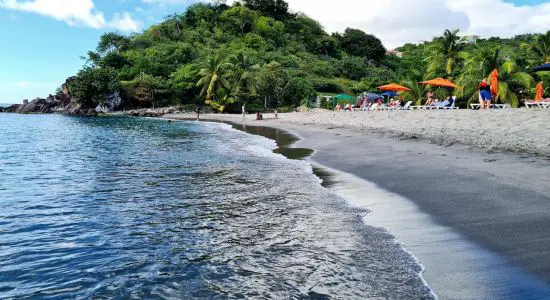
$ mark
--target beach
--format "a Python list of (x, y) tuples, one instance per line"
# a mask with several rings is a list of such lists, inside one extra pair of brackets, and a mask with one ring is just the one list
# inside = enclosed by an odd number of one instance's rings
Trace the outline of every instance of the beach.
[[(550, 132), (547, 122), (550, 111), (509, 110), (503, 111), (355, 112), (319, 112), (280, 114), (277, 121), (268, 113), (263, 121), (256, 121), (250, 114), (245, 122), (249, 126), (268, 126), (291, 132), (301, 139), (294, 147), (309, 148), (315, 151), (310, 160), (314, 163), (365, 180), (410, 202), (428, 219), (420, 232), (430, 232), (430, 226), (451, 232), (433, 242), (438, 252), (434, 253), (434, 247), (426, 247), (430, 238), (410, 238), (404, 243), (427, 267), (425, 278), (441, 298), (454, 298), (468, 287), (459, 285), (462, 277), (458, 273), (473, 272), (480, 289), (490, 289), (489, 282), (501, 282), (492, 288), (497, 290), (514, 281), (521, 280), (515, 274), (525, 272), (525, 288), (532, 290), (540, 289), (543, 296), (550, 281), (550, 234), (547, 229), (550, 225), (550, 188), (547, 183), (550, 164), (547, 156)], [(409, 219), (402, 215), (394, 215), (394, 219), (385, 221), (402, 232), (396, 237), (403, 241), (411, 231), (401, 224)], [(242, 117), (234, 115), (202, 115), (203, 120), (223, 121), (242, 124)], [(451, 236), (460, 240), (455, 248), (437, 245)], [(492, 273), (483, 273), (482, 266), (495, 265), (487, 256), (494, 258), (504, 267), (495, 267)], [(194, 114), (166, 115), (170, 119), (193, 119)], [(392, 207), (382, 208), (382, 216), (390, 216)], [(535, 293), (521, 298), (542, 298)], [(449, 289), (442, 296), (438, 286)], [(470, 265), (463, 264), (466, 259)]]

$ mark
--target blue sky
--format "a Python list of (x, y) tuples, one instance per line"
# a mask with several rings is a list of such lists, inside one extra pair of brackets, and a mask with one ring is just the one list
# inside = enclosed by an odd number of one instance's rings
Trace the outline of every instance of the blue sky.
[[(0, 0), (0, 37), (3, 42), (0, 48), (0, 103), (17, 103), (26, 98), (44, 97), (51, 93), (68, 77), (75, 74), (85, 63), (79, 58), (95, 48), (100, 35), (109, 31), (118, 31), (123, 33), (138, 32), (161, 20), (167, 15), (184, 11), (186, 7), (197, 0)], [(317, 0), (288, 0), (292, 10), (301, 11), (320, 21), (329, 32), (342, 31), (347, 27), (359, 28), (379, 36), (389, 49), (407, 42), (429, 40), (447, 28), (459, 28), (465, 34), (475, 34), (487, 37), (496, 35), (505, 37), (528, 32), (542, 32), (550, 29), (550, 1), (534, 0), (417, 0), (413, 1), (407, 0), (339, 0), (336, 6), (333, 1)]]
[[(128, 32), (124, 26), (111, 27), (107, 25), (100, 28), (94, 28), (86, 24), (69, 24), (63, 20), (59, 20), (54, 17), (30, 11), (2, 8), (0, 4), (0, 36), (3, 42), (0, 48), (0, 103), (17, 103), (26, 98), (44, 97), (51, 93), (68, 77), (76, 73), (82, 66), (84, 61), (79, 58), (95, 48), (100, 37), (104, 32), (113, 31)], [(167, 15), (171, 13), (184, 11), (189, 4), (185, 0), (180, 3), (165, 5), (160, 5), (156, 3), (146, 3), (140, 0), (94, 0), (95, 11), (102, 12), (108, 23), (118, 14), (128, 13), (137, 24), (140, 30), (160, 21)], [(63, 0), (67, 2), (75, 0)]]

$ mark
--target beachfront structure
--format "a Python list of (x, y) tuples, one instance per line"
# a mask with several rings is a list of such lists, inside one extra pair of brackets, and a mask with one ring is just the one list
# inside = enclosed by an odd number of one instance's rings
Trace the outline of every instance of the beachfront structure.
[(400, 58), (404, 57), (403, 56), (403, 53), (398, 51), (394, 49), (392, 50), (388, 50), (386, 53), (386, 55), (394, 55)]
[(461, 39), (466, 43), (474, 44), (482, 37), (475, 35), (467, 35), (469, 36), (465, 36)]

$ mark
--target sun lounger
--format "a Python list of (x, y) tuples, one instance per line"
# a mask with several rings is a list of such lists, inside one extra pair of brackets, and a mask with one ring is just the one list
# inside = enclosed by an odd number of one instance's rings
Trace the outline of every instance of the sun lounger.
[(411, 104), (412, 106), (413, 101), (409, 101), (402, 107), (397, 107), (401, 110), (410, 110), (411, 108)]
[(529, 108), (544, 108), (542, 109), (550, 108), (550, 99), (544, 99), (546, 100), (536, 101), (524, 101), (526, 107)]
[[(495, 109), (499, 109), (501, 110), (510, 108), (510, 105), (508, 104), (492, 104), (491, 103), (490, 108)], [(473, 110), (478, 109), (480, 109), (481, 105), (478, 103), (471, 103), (470, 105)]]

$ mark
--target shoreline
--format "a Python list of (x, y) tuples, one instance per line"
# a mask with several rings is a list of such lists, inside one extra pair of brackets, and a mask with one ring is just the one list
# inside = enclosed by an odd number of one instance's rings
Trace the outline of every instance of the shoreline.
[[(374, 134), (386, 137), (396, 137), (402, 140), (422, 140), (434, 144), (449, 146), (457, 144), (474, 147), (487, 152), (502, 152), (514, 154), (541, 156), (550, 158), (550, 122), (550, 109), (541, 110), (531, 109), (510, 109), (506, 110), (489, 110), (485, 111), (465, 110), (443, 111), (387, 111), (365, 112), (335, 112), (323, 110), (315, 110), (308, 112), (279, 114), (280, 119), (275, 119), (271, 113), (259, 123), (274, 123), (278, 126), (283, 125), (305, 126), (361, 134)], [(233, 114), (202, 114), (201, 118), (212, 120), (228, 121), (238, 124), (242, 123), (242, 116)], [(166, 118), (173, 118), (196, 119), (196, 115), (191, 113), (165, 115)], [(250, 124), (256, 124), (255, 115), (246, 115), (246, 122)]]
[[(335, 177), (350, 175), (375, 185), (382, 191), (387, 191), (410, 202), (420, 213), (412, 213), (420, 219), (416, 224), (424, 227), (424, 232), (439, 232), (439, 239), (431, 239), (429, 247), (423, 249), (422, 243), (403, 239), (403, 232), (407, 232), (407, 228), (391, 228), (387, 225), (381, 226), (389, 229), (427, 268), (423, 276), (438, 295), (443, 298), (455, 298), (472, 284), (487, 293), (503, 296), (520, 296), (525, 299), (537, 298), (550, 295), (548, 288), (550, 274), (545, 267), (549, 262), (543, 259), (548, 252), (544, 250), (541, 257), (542, 244), (536, 249), (512, 243), (514, 238), (522, 237), (529, 244), (540, 242), (540, 236), (545, 229), (535, 226), (537, 221), (521, 218), (521, 210), (517, 211), (526, 228), (516, 230), (515, 234), (499, 242), (494, 239), (500, 232), (514, 230), (511, 226), (506, 226), (506, 214), (490, 219), (488, 208), (499, 208), (495, 199), (498, 195), (489, 195), (494, 199), (490, 204), (477, 207), (470, 201), (471, 208), (455, 216), (444, 208), (446, 200), (464, 199), (473, 193), (458, 179), (451, 180), (450, 189), (443, 187), (430, 192), (431, 188), (422, 184), (417, 187), (407, 184), (400, 188), (390, 180), (401, 182), (410, 180), (402, 168), (395, 168), (400, 162), (423, 169), (414, 171), (412, 175), (435, 168), (425, 162), (419, 167), (417, 157), (410, 162), (403, 160), (403, 155), (422, 156), (413, 152), (420, 150), (436, 155), (435, 169), (439, 170), (452, 160), (448, 155), (433, 154), (442, 151), (452, 152), (456, 155), (474, 155), (473, 159), (493, 166), (496, 161), (484, 161), (483, 156), (497, 156), (497, 162), (507, 161), (505, 165), (492, 169), (493, 173), (499, 173), (499, 168), (505, 167), (505, 173), (498, 176), (507, 179), (501, 185), (510, 184), (510, 179), (505, 177), (519, 165), (523, 165), (523, 172), (532, 174), (542, 170), (534, 166), (539, 162), (548, 163), (542, 159), (530, 157), (527, 170), (522, 159), (506, 153), (488, 154), (464, 145), (449, 145), (445, 147), (427, 143), (422, 140), (401, 140), (381, 135), (352, 132), (341, 134), (318, 126), (290, 124), (272, 120), (268, 121), (247, 121), (247, 126), (257, 126), (278, 128), (297, 136), (300, 140), (292, 146), (316, 149), (309, 161), (339, 173)], [(480, 168), (471, 163), (461, 169), (453, 172), (463, 177), (468, 184), (477, 184), (475, 180), (480, 180)], [(379, 154), (366, 161), (345, 159), (359, 149), (363, 149), (366, 145)], [(456, 279), (457, 274), (446, 274), (461, 263), (465, 260), (469, 263), (456, 272), (461, 274), (470, 271), (478, 277), (476, 283), (464, 276)], [(202, 115), (202, 120), (230, 122), (239, 126), (240, 117), (226, 117), (218, 115)], [(538, 195), (544, 200), (549, 198), (550, 190), (541, 184), (526, 190)], [(507, 196), (505, 191), (500, 211), (514, 204), (517, 193)], [(435, 249), (442, 252), (434, 256), (433, 247), (449, 238), (453, 241), (448, 246), (455, 250)], [(492, 239), (485, 234), (480, 234), (485, 228), (481, 221), (490, 222)], [(432, 170), (427, 173), (432, 181), (442, 179)], [(449, 255), (456, 258), (453, 266), (444, 264)], [(387, 148), (398, 151), (394, 153), (399, 159), (395, 160), (388, 153)], [(476, 257), (479, 264), (490, 269), (484, 271), (474, 264)], [(173, 119), (195, 119), (190, 115), (184, 115)], [(392, 168), (384, 173), (378, 164)], [(372, 168), (374, 172), (365, 172), (362, 168)], [(473, 212), (473, 216), (468, 220), (464, 216)], [(355, 188), (350, 186), (346, 193), (353, 192)], [(345, 151), (339, 151), (341, 145), (345, 145)], [(477, 198), (487, 199), (486, 193)], [(350, 144), (350, 138), (355, 138), (355, 142)], [(368, 140), (356, 141), (369, 136)], [(447, 199), (440, 198), (447, 193)], [(362, 195), (355, 195), (357, 201)], [(397, 205), (404, 205), (401, 199)], [(519, 216), (513, 213), (507, 217)], [(496, 275), (497, 279), (487, 279)], [(470, 293), (468, 298), (476, 298)], [(550, 212), (545, 210), (545, 217)], [(164, 116), (169, 119), (175, 116)], [(472, 194), (480, 193), (479, 189)], [(521, 197), (524, 202), (527, 197)]]

